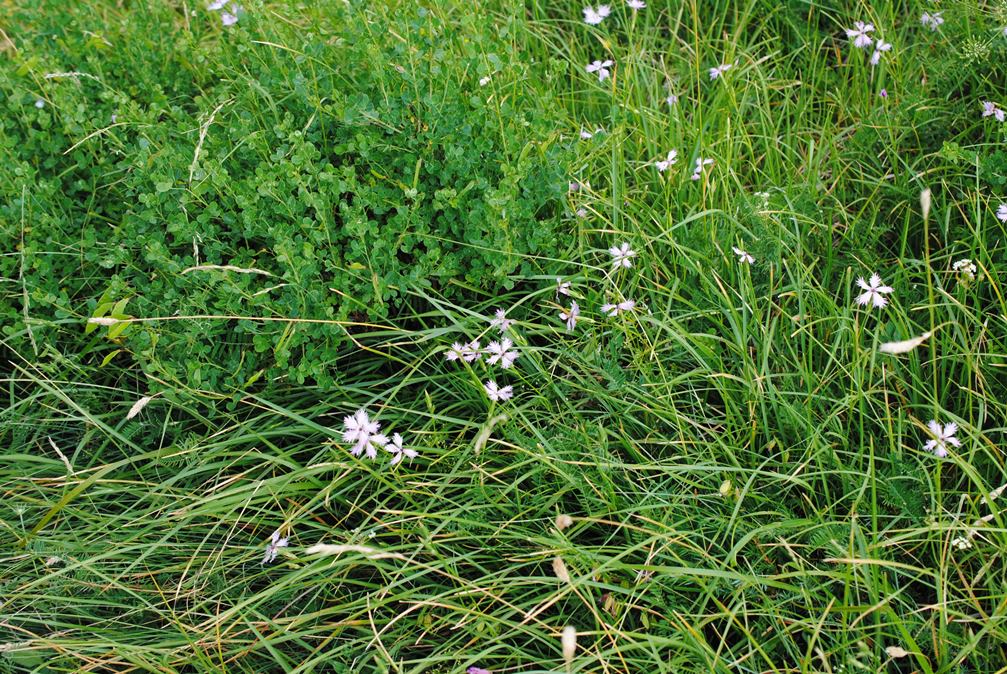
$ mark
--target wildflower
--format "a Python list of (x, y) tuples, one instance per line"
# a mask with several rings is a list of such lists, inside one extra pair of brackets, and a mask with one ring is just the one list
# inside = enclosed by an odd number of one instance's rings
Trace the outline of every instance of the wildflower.
[(605, 61), (596, 60), (586, 66), (586, 71), (589, 73), (597, 73), (600, 82), (601, 82), (608, 78), (611, 74), (609, 68), (615, 64), (612, 60), (603, 60)]
[(873, 306), (880, 308), (886, 306), (888, 300), (883, 295), (893, 292), (893, 288), (888, 286), (884, 286), (879, 275), (874, 273), (870, 276), (869, 283), (864, 281), (863, 277), (858, 277), (856, 281), (857, 285), (865, 291), (857, 297), (857, 303), (864, 306), (873, 303)]
[(635, 307), (635, 301), (631, 300), (627, 300), (616, 304), (605, 304), (601, 307), (601, 311), (609, 317), (614, 317), (621, 313), (632, 311)]
[(610, 248), (608, 252), (613, 258), (613, 268), (623, 267), (628, 268), (632, 268), (632, 263), (631, 258), (636, 256), (636, 252), (631, 249), (629, 243), (624, 242), (619, 246), (614, 246)]
[(568, 187), (568, 192), (573, 193), (580, 191), (580, 184), (574, 181), (570, 181)]
[(961, 443), (955, 436), (958, 429), (957, 424), (953, 422), (943, 425), (939, 424), (935, 419), (928, 422), (928, 427), (933, 437), (924, 446), (924, 450), (933, 452), (936, 456), (943, 458), (947, 456), (948, 452), (947, 447), (950, 445), (956, 448), (960, 447)]
[(996, 216), (1001, 222), (1007, 222), (1007, 203), (1003, 203), (999, 205)]
[(498, 328), (501, 334), (506, 333), (517, 320), (506, 318), (506, 311), (503, 309), (497, 309), (495, 312), (495, 317), (489, 321), (491, 326)]
[(418, 457), (418, 452), (414, 449), (403, 447), (403, 439), (400, 433), (394, 433), (391, 440), (383, 448), (394, 455), (390, 463), (393, 466), (400, 462), (404, 457), (411, 459)]
[(870, 47), (873, 41), (869, 34), (875, 30), (873, 24), (867, 23), (860, 21), (855, 21), (855, 29), (846, 29), (846, 34), (849, 39), (853, 41), (853, 45), (857, 48), (866, 48)]
[(587, 218), (589, 214), (587, 210), (584, 208), (580, 208), (576, 211), (576, 215), (581, 218)]
[(579, 317), (580, 313), (579, 305), (576, 301), (572, 301), (570, 309), (560, 312), (559, 317), (566, 322), (567, 330), (572, 332), (576, 328), (576, 323)]
[(870, 60), (871, 65), (874, 66), (879, 63), (883, 52), (891, 51), (892, 45), (889, 43), (885, 43), (882, 39), (878, 38), (875, 43), (875, 49)]
[(965, 277), (969, 280), (975, 280), (977, 269), (976, 265), (968, 258), (964, 258), (953, 263), (952, 267), (953, 271)]
[(479, 85), (484, 87), (485, 86), (490, 83), (491, 79), (491, 77), (489, 76), (485, 76), (479, 80)]
[(353, 415), (344, 418), (344, 431), (342, 437), (345, 443), (355, 443), (351, 450), (351, 455), (358, 456), (363, 452), (369, 459), (375, 459), (377, 455), (377, 448), (386, 446), (388, 439), (385, 435), (379, 433), (380, 425), (377, 421), (371, 421), (366, 410), (360, 409)]
[(945, 22), (942, 16), (942, 12), (935, 12), (932, 14), (924, 12), (920, 19), (923, 26), (929, 28), (933, 31), (938, 30), (939, 26)]
[(714, 163), (714, 159), (708, 158), (697, 157), (694, 171), (691, 177), (691, 180), (695, 181), (700, 179), (703, 167), (711, 165)]
[(739, 258), (739, 263), (751, 264), (754, 263), (754, 257), (745, 251), (735, 246), (731, 246), (733, 251)]
[(228, 12), (221, 12), (221, 21), (223, 26), (228, 27), (233, 25), (237, 23), (238, 17), (236, 13)]
[(229, 0), (212, 0), (208, 6), (209, 11), (218, 11), (224, 8), (228, 4)]
[(1007, 27), (1004, 27), (1002, 32), (1004, 37), (1007, 37)]
[(466, 669), (466, 674), (492, 674), (491, 671), (483, 668), (474, 666), (471, 666)]
[(487, 362), (492, 365), (498, 362), (503, 369), (507, 369), (511, 367), (513, 363), (520, 354), (516, 351), (511, 350), (513, 344), (510, 339), (504, 338), (498, 342), (495, 341), (488, 343), (486, 351), (488, 355)]
[(465, 347), (456, 341), (445, 354), (446, 361), (455, 361), (463, 358), (465, 353)]
[(665, 100), (669, 106), (673, 106), (677, 104), (679, 100), (678, 96), (674, 94), (670, 94)]
[(461, 356), (465, 362), (473, 362), (477, 360), (482, 356), (482, 352), (480, 348), (480, 344), (478, 340), (473, 340), (473, 341), (463, 346), (460, 352)]
[(556, 291), (557, 295), (562, 295), (569, 296), (571, 293), (571, 283), (568, 281), (563, 281), (561, 277), (556, 277), (557, 287)]
[(640, 10), (646, 8), (646, 3), (642, 0), (627, 0), (627, 6), (634, 10)]
[(1003, 122), (1005, 119), (1005, 111), (997, 106), (994, 102), (989, 101), (982, 102), (983, 108), (982, 118), (994, 116), (997, 121)]
[(960, 551), (964, 551), (973, 547), (973, 545), (970, 539), (966, 537), (957, 537), (951, 540), (951, 546), (955, 548)]
[(888, 93), (886, 89), (884, 88), (883, 87), (879, 93), (879, 96), (886, 99), (888, 97)]
[(663, 172), (673, 165), (677, 162), (677, 150), (672, 149), (668, 153), (666, 159), (656, 161), (655, 166), (659, 172)]
[(734, 63), (726, 63), (709, 69), (709, 77), (711, 81), (720, 78), (728, 70), (733, 67)]
[(583, 140), (589, 140), (596, 135), (604, 132), (604, 128), (598, 127), (593, 133), (582, 128), (580, 132), (580, 138)]
[(35, 107), (39, 109), (45, 108), (44, 107), (46, 102), (42, 99), (40, 98), (35, 101)]
[(272, 532), (271, 537), (266, 549), (265, 554), (261, 563), (266, 564), (271, 563), (277, 556), (279, 548), (288, 547), (288, 538), (281, 538), (279, 530)]
[(502, 402), (510, 399), (513, 395), (513, 387), (510, 385), (499, 387), (494, 380), (489, 380), (484, 383), (484, 389), (488, 397), (494, 402)]
[(605, 18), (609, 16), (611, 9), (609, 5), (600, 5), (595, 8), (588, 6), (583, 9), (584, 19), (585, 22), (590, 25), (599, 25)]

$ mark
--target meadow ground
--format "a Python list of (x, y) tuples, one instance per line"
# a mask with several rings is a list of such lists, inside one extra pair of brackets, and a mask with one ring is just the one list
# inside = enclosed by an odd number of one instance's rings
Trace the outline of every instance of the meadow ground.
[(610, 8), (558, 0), (242, 0), (241, 5), (184, 0), (3, 0), (0, 27), (0, 447), (0, 672), (387, 672), (392, 673), (1007, 672), (1007, 587), (1004, 447), (1007, 404), (1007, 121), (1007, 2), (985, 1), (612, 0)]

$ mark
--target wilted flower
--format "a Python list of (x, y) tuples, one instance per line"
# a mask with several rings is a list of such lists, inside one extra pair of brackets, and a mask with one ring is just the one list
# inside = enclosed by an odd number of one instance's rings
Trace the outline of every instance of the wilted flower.
[(884, 286), (879, 275), (874, 272), (870, 277), (869, 282), (864, 281), (863, 277), (858, 277), (856, 281), (857, 285), (866, 292), (859, 295), (856, 300), (858, 304), (865, 306), (872, 303), (876, 307), (880, 308), (886, 306), (888, 301), (884, 294), (893, 293), (893, 288), (888, 286)]
[(569, 296), (571, 293), (571, 284), (569, 281), (565, 281), (560, 277), (556, 277), (557, 286), (556, 290), (557, 296), (562, 295)]
[(627, 300), (616, 304), (605, 304), (601, 307), (601, 311), (609, 317), (614, 317), (621, 313), (632, 311), (635, 306), (635, 301), (631, 300)]
[(632, 263), (631, 258), (636, 256), (636, 252), (631, 249), (629, 243), (624, 242), (619, 246), (614, 246), (610, 248), (608, 252), (613, 258), (613, 268), (623, 267), (628, 268), (632, 267)]
[(487, 355), (487, 362), (492, 365), (498, 362), (503, 369), (507, 369), (511, 367), (513, 363), (519, 355), (519, 352), (512, 350), (513, 344), (510, 339), (504, 338), (498, 342), (496, 341), (488, 343), (486, 351)]
[(933, 31), (937, 31), (939, 27), (944, 21), (942, 16), (942, 12), (938, 12), (930, 13), (924, 12), (920, 18), (922, 25), (929, 28)]
[(739, 263), (743, 263), (750, 264), (754, 263), (754, 257), (745, 251), (735, 246), (731, 246), (733, 251), (739, 258)]
[(964, 258), (953, 263), (952, 268), (954, 271), (970, 280), (975, 280), (977, 269), (976, 265), (969, 258)]
[(506, 318), (506, 311), (503, 309), (497, 309), (495, 312), (495, 317), (490, 320), (490, 325), (499, 329), (500, 333), (502, 334), (509, 330), (516, 320)]
[(878, 64), (883, 52), (891, 51), (892, 45), (883, 41), (882, 39), (878, 38), (875, 44), (875, 49), (870, 60), (871, 65), (873, 66)]
[(513, 395), (513, 388), (510, 384), (500, 388), (494, 380), (489, 380), (484, 383), (484, 389), (488, 397), (495, 402), (502, 402), (510, 399)]
[(369, 459), (375, 459), (377, 455), (377, 448), (386, 446), (388, 439), (385, 435), (379, 433), (380, 425), (377, 421), (371, 421), (366, 410), (360, 409), (353, 415), (344, 418), (344, 431), (342, 437), (345, 442), (354, 444), (350, 451), (352, 455), (358, 456), (363, 452)]
[(994, 102), (989, 101), (985, 101), (982, 103), (983, 107), (982, 118), (994, 116), (996, 120), (1001, 122), (1005, 121), (1005, 111), (997, 106)]
[(666, 159), (654, 162), (656, 167), (659, 172), (663, 172), (673, 165), (677, 162), (677, 150), (672, 149), (667, 153)]
[(1007, 222), (1007, 203), (1003, 203), (999, 205), (996, 216), (999, 220), (1003, 222)]
[(627, 6), (634, 10), (640, 10), (646, 8), (646, 3), (642, 0), (627, 0)]
[(569, 309), (559, 313), (560, 318), (566, 322), (567, 330), (572, 332), (575, 328), (580, 312), (579, 306), (577, 302), (573, 301)]
[(266, 549), (265, 554), (261, 563), (266, 564), (271, 563), (277, 556), (279, 548), (288, 547), (288, 538), (281, 538), (279, 530), (272, 532), (271, 537)]
[(605, 18), (609, 16), (611, 9), (609, 5), (600, 5), (595, 8), (588, 6), (583, 9), (584, 21), (590, 25), (599, 25)]
[(928, 427), (933, 437), (924, 446), (924, 450), (933, 452), (935, 455), (942, 458), (947, 456), (948, 452), (947, 447), (950, 445), (956, 448), (960, 447), (961, 443), (955, 436), (958, 429), (957, 424), (953, 422), (941, 426), (935, 419), (928, 422)]
[(853, 45), (858, 48), (866, 48), (870, 47), (873, 41), (869, 34), (875, 30), (873, 24), (867, 23), (860, 21), (855, 21), (855, 29), (846, 29), (846, 33), (848, 38), (853, 41)]
[(383, 448), (394, 455), (390, 463), (393, 466), (400, 462), (404, 457), (411, 459), (415, 458), (419, 455), (414, 449), (403, 447), (403, 439), (400, 433), (394, 433), (391, 440)]
[(721, 77), (728, 70), (733, 67), (734, 63), (726, 63), (709, 69), (709, 76), (710, 80), (715, 80)]
[(597, 73), (600, 82), (608, 78), (611, 74), (608, 68), (609, 68), (615, 64), (612, 60), (603, 60), (605, 61), (596, 60), (586, 66), (586, 71), (589, 73)]

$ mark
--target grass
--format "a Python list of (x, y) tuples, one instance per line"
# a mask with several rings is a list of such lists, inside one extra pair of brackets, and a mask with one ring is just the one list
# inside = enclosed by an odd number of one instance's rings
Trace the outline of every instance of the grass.
[[(0, 598), (1, 671), (312, 672), (454, 673), (475, 665), (497, 672), (1007, 672), (1007, 529), (994, 490), (1004, 484), (1007, 336), (1004, 277), (1005, 227), (994, 212), (1007, 198), (1006, 126), (979, 116), (983, 99), (1004, 104), (1007, 6), (946, 2), (939, 32), (919, 25), (929, 2), (654, 1), (638, 14), (619, 4), (601, 26), (588, 28), (570, 2), (248, 2), (237, 26), (225, 31), (213, 13), (183, 2), (130, 6), (86, 0), (63, 12), (14, 0), (2, 70), (0, 145), (17, 157), (0, 175), (8, 205), (0, 214), (4, 245), (0, 510), (5, 539)], [(266, 166), (297, 146), (269, 137), (271, 128), (308, 129), (315, 114), (323, 157), (358, 152), (333, 140), (339, 129), (382, 124), (326, 109), (324, 82), (353, 82), (351, 58), (373, 57), (374, 87), (394, 99), (394, 68), (418, 73), (430, 48), (438, 49), (419, 125), (438, 125), (460, 81), (505, 131), (483, 161), (538, 171), (550, 142), (570, 149), (563, 179), (580, 183), (557, 209), (535, 215), (565, 232), (553, 252), (496, 251), (485, 237), (431, 231), (429, 239), (522, 258), (521, 270), (394, 284), (403, 296), (374, 315), (320, 311), (322, 270), (308, 249), (221, 248), (220, 263), (264, 267), (279, 278), (216, 271), (185, 291), (203, 297), (204, 311), (183, 296), (147, 296), (117, 309), (132, 332), (83, 331), (103, 295), (157, 254), (157, 234), (119, 261), (110, 237), (132, 213), (116, 191), (177, 159), (182, 178), (164, 183), (204, 211), (215, 201), (192, 171), (245, 147), (221, 147), (207, 119), (227, 98), (247, 95), (239, 109), (221, 109), (221, 126), (240, 124)], [(419, 458), (396, 467), (352, 456), (341, 438), (343, 417), (363, 407), (419, 451)], [(521, 355), (511, 371), (444, 360), (451, 342), (494, 338), (485, 318), (500, 306), (519, 321), (512, 335)], [(45, 80), (44, 73), (78, 70), (101, 77), (92, 105), (115, 103), (135, 136), (121, 137), (79, 121), (82, 85)], [(876, 68), (845, 39), (844, 28), (869, 19), (894, 47)], [(943, 459), (923, 450), (929, 420), (958, 423), (961, 445)], [(877, 271), (895, 290), (882, 310), (859, 307), (855, 278)], [(207, 381), (215, 366), (261, 356), (267, 360), (244, 385)], [(571, 334), (557, 317), (570, 300), (555, 293), (557, 274), (571, 281), (584, 318)], [(318, 227), (278, 208), (272, 227), (306, 232), (355, 226), (335, 216)], [(190, 253), (188, 223), (157, 221), (177, 260)], [(232, 190), (249, 205), (278, 184), (258, 174)], [(637, 252), (632, 269), (612, 270), (607, 248), (626, 240)], [(514, 400), (493, 404), (481, 390), (487, 377), (515, 386)], [(220, 238), (244, 225), (224, 209), (202, 223)], [(879, 344), (934, 334), (907, 355), (883, 355)], [(252, 303), (257, 293), (282, 282), (298, 290), (267, 306)], [(280, 344), (241, 341), (279, 318)], [(614, 59), (613, 77), (602, 82), (584, 72), (585, 63)], [(290, 538), (272, 565), (260, 561), (275, 530)], [(577, 628), (577, 651), (565, 662), (559, 636), (567, 624)], [(48, 270), (65, 257), (81, 261), (53, 288)], [(635, 299), (635, 311), (606, 319), (598, 306)], [(25, 146), (17, 129), (30, 127), (54, 144)], [(674, 147), (679, 162), (663, 175), (652, 164)], [(974, 281), (951, 269), (963, 257), (979, 267)], [(699, 156), (716, 159), (697, 182), (688, 178)], [(367, 39), (353, 52), (343, 32), (350, 25)], [(707, 68), (734, 61), (722, 80), (709, 81)], [(107, 228), (96, 242), (83, 237), (93, 219)], [(754, 265), (738, 264), (732, 245), (753, 253)], [(491, 80), (480, 87), (470, 64), (481, 63)], [(929, 218), (920, 211), (922, 190), (934, 193)], [(126, 412), (144, 395), (154, 397), (133, 419)], [(391, 176), (407, 188), (420, 180), (416, 173)], [(409, 60), (383, 61), (385, 43)], [(208, 235), (191, 243), (212, 252), (217, 239)], [(500, 226), (542, 227), (531, 217)], [(213, 311), (217, 297), (243, 300)]]

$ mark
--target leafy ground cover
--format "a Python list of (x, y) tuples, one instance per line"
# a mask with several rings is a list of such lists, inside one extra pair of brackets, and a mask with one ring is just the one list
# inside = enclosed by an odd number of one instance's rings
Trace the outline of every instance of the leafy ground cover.
[(215, 3), (5, 1), (0, 37), (0, 351), (2, 356), (0, 668), (4, 671), (311, 672), (1001, 672), (1007, 662), (1007, 585), (1003, 504), (1007, 334), (1003, 262), (1007, 247), (1007, 4), (992, 2), (799, 2), (702, 0), (591, 5), (531, 0)]

